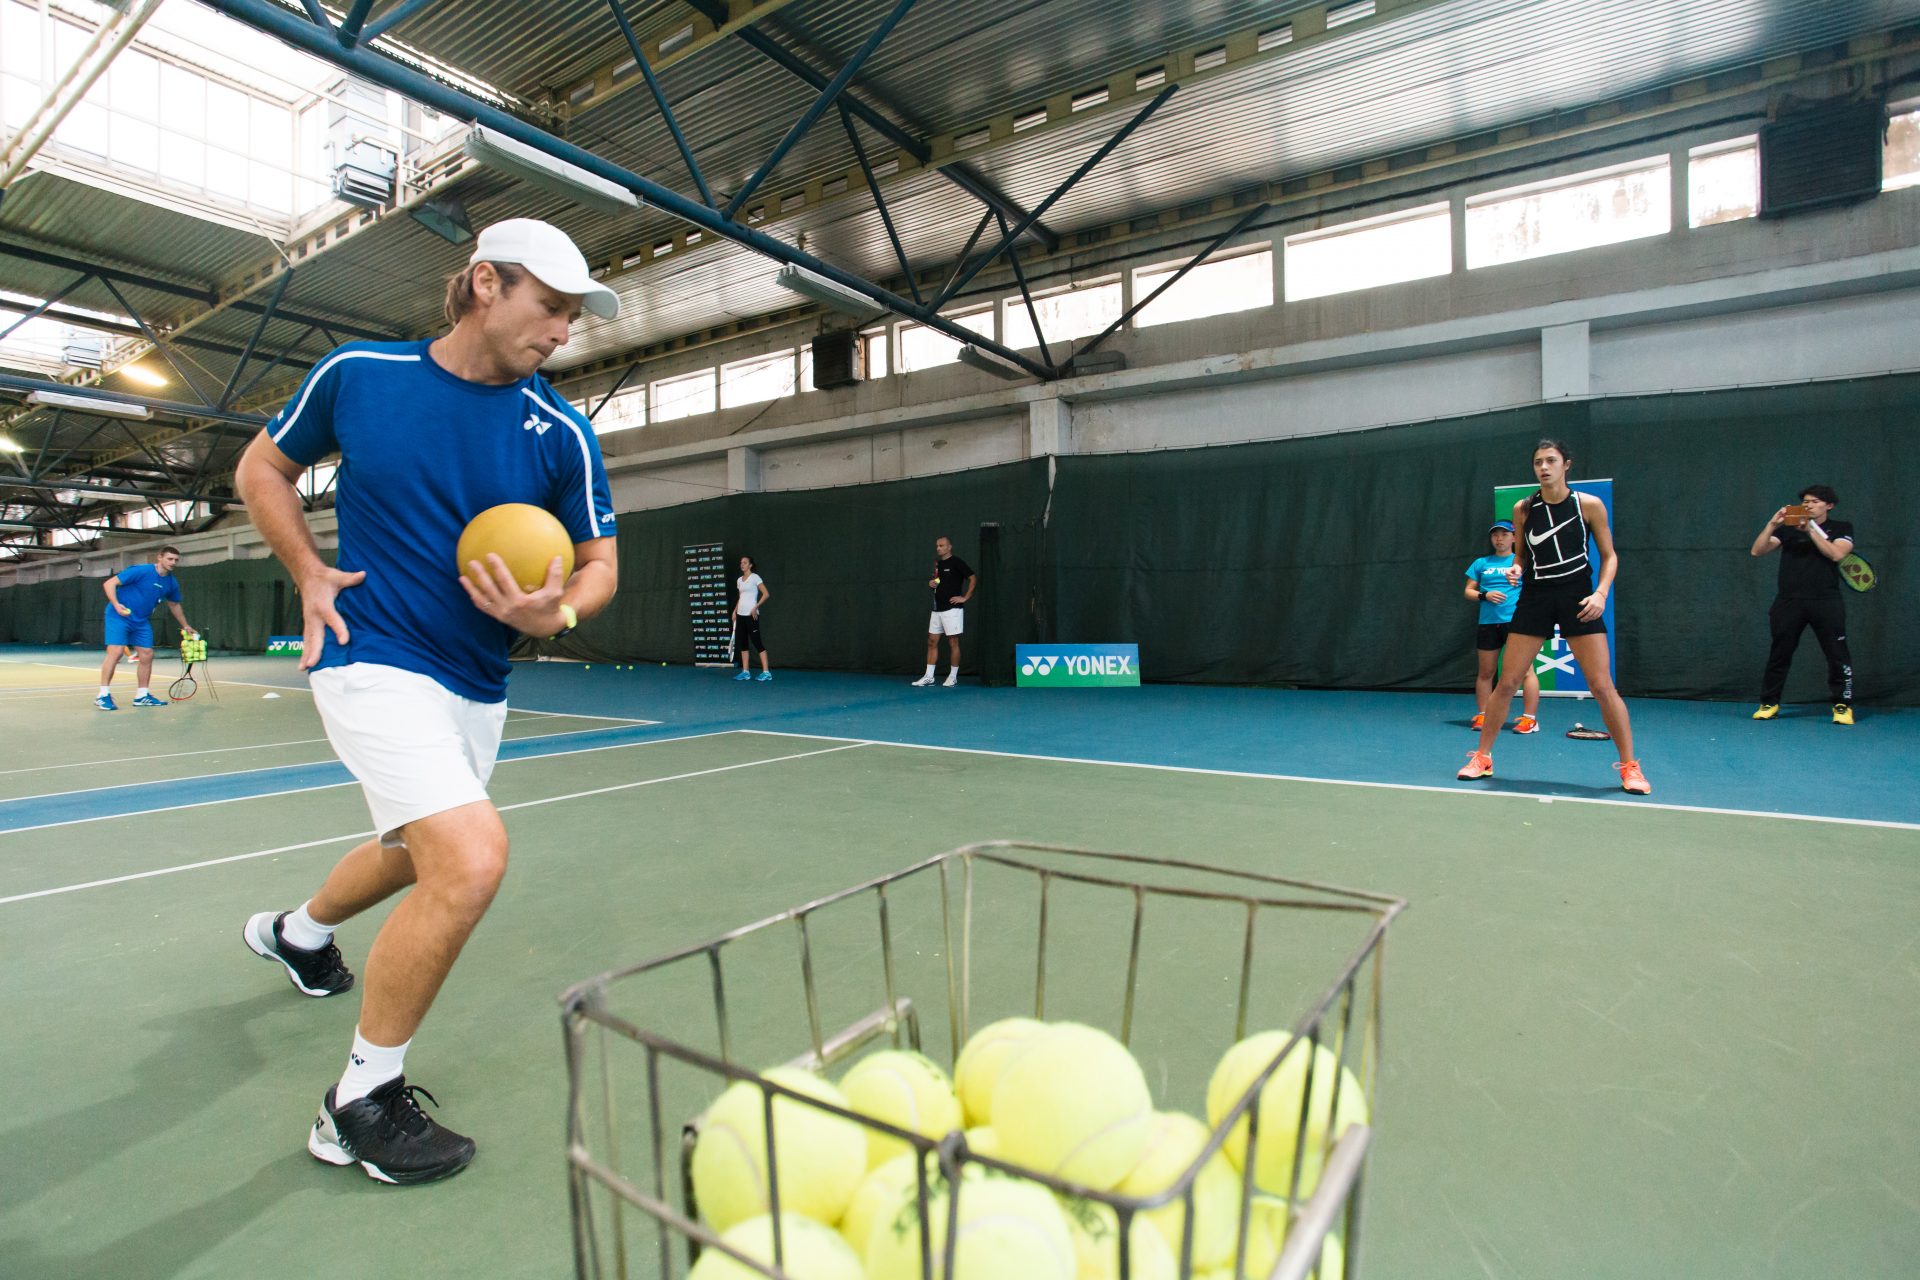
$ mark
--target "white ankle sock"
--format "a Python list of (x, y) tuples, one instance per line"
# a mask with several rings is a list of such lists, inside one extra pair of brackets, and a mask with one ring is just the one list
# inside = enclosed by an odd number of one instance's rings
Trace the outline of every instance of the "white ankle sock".
[(100, 686), (99, 696), (108, 696), (111, 692), (111, 687), (107, 685)]
[(309, 914), (310, 901), (287, 915), (283, 921), (281, 930), (283, 939), (290, 945), (302, 950), (315, 950), (325, 946), (332, 940), (333, 928), (319, 923)]
[(376, 1046), (365, 1040), (356, 1029), (349, 1062), (336, 1087), (334, 1105), (336, 1109), (366, 1096), (379, 1086), (403, 1074), (404, 1058), (410, 1041), (394, 1047)]
[(136, 697), (145, 697), (149, 696), (149, 688), (145, 686), (142, 686), (137, 689)]
[(926, 666), (924, 678), (931, 679), (935, 676), (936, 664), (931, 663)]

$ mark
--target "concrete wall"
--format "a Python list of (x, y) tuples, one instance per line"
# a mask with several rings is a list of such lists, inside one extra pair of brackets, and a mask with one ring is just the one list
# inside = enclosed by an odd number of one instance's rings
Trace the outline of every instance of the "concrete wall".
[[(714, 490), (644, 479), (723, 473), (730, 492), (837, 485), (994, 464), (1052, 452), (1109, 452), (1233, 443), (1417, 422), (1558, 399), (1763, 385), (1920, 370), (1920, 189), (1906, 189), (1858, 206), (1776, 222), (1742, 221), (1578, 253), (1120, 334), (1110, 345), (1128, 361), (1123, 371), (1056, 382), (1010, 384), (959, 364), (610, 436), (603, 441), (624, 510), (694, 500)], [(764, 351), (805, 340), (795, 331), (750, 340)], [(680, 366), (716, 359), (711, 352), (674, 357)], [(1248, 239), (1280, 238), (1286, 224)], [(1165, 252), (1148, 248), (1139, 260), (1162, 260)]]
[[(1920, 370), (1920, 187), (1891, 191), (1858, 205), (1772, 221), (1750, 219), (1695, 229), (1686, 228), (1688, 149), (1752, 132), (1767, 103), (1721, 104), (1692, 126), (1662, 118), (1598, 144), (1588, 138), (1524, 157), (1503, 155), (1464, 163), (1437, 187), (1431, 174), (1383, 182), (1365, 190), (1291, 199), (1227, 249), (1273, 244), (1276, 297), (1284, 298), (1283, 237), (1447, 199), (1456, 211), (1456, 268), (1450, 275), (1182, 323), (1120, 331), (1105, 348), (1125, 358), (1123, 370), (1047, 383), (1010, 383), (958, 363), (603, 436), (616, 509), (634, 511), (700, 500), (721, 494), (834, 486), (940, 473), (1050, 454), (1203, 446), (1412, 423), (1557, 399), (1762, 385)], [(1665, 152), (1674, 166), (1675, 230), (1658, 238), (1468, 272), (1458, 243), (1460, 210), (1475, 193)], [(1133, 268), (1187, 258), (1235, 216), (1072, 251), (1027, 268), (1036, 289), (1120, 276), (1129, 304)], [(652, 360), (628, 385), (806, 344), (828, 323), (818, 318)], [(103, 572), (140, 551), (130, 538), (107, 554), (0, 571), (0, 583), (74, 572)], [(177, 541), (193, 554), (259, 554), (246, 535), (223, 532)], [(576, 401), (598, 400), (617, 374), (556, 381)], [(962, 306), (1012, 293), (1012, 279), (986, 273)]]

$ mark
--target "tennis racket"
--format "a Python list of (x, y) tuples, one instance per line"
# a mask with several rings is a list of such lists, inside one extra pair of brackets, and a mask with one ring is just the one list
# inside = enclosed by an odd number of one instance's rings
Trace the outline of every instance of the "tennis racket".
[(1593, 741), (1610, 740), (1610, 734), (1604, 730), (1588, 728), (1577, 721), (1573, 728), (1568, 731), (1565, 736), (1571, 739)]
[(1871, 565), (1856, 553), (1851, 553), (1838, 562), (1838, 568), (1842, 579), (1848, 587), (1857, 592), (1865, 592), (1871, 590), (1877, 583), (1877, 577)]
[(186, 664), (184, 673), (169, 686), (169, 699), (175, 702), (188, 700), (197, 692), (199, 683), (194, 674), (196, 665), (201, 668), (201, 678), (205, 681), (209, 695), (217, 701), (218, 697), (207, 667), (207, 644), (203, 634), (183, 636), (181, 642), (181, 655)]

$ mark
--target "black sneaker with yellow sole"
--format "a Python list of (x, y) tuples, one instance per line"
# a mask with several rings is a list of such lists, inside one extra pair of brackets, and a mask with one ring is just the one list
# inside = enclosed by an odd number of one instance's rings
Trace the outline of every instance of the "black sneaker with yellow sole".
[(456, 1175), (474, 1159), (477, 1144), (437, 1123), (418, 1106), (417, 1095), (439, 1104), (428, 1091), (397, 1076), (362, 1098), (336, 1108), (334, 1087), (328, 1090), (308, 1138), (308, 1149), (317, 1160), (340, 1167), (358, 1163), (371, 1178), (393, 1185), (417, 1185)]

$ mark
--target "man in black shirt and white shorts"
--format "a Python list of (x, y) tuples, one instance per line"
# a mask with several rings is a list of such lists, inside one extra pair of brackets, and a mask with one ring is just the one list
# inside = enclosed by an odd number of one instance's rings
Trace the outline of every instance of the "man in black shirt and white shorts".
[(1829, 689), (1833, 702), (1833, 723), (1852, 725), (1853, 678), (1838, 565), (1854, 548), (1852, 524), (1829, 518), (1838, 501), (1836, 492), (1827, 485), (1806, 486), (1799, 495), (1800, 512), (1784, 507), (1775, 513), (1749, 550), (1757, 558), (1778, 549), (1781, 553), (1777, 595), (1769, 611), (1771, 647), (1763, 678), (1761, 705), (1751, 718), (1766, 721), (1777, 716), (1791, 662), (1803, 631), (1810, 626), (1827, 660)]
[(912, 683), (916, 688), (934, 685), (940, 637), (944, 634), (949, 640), (950, 666), (943, 687), (956, 686), (961, 659), (961, 637), (964, 627), (964, 607), (977, 585), (977, 576), (968, 565), (954, 554), (953, 545), (947, 536), (936, 539), (936, 562), (929, 583), (933, 595), (926, 654), (926, 666), (923, 676)]

